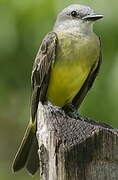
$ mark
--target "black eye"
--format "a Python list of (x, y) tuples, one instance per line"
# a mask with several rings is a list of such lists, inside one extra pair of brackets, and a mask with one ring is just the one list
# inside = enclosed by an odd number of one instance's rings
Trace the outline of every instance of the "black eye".
[(71, 14), (72, 17), (76, 17), (78, 15), (76, 11), (72, 11)]

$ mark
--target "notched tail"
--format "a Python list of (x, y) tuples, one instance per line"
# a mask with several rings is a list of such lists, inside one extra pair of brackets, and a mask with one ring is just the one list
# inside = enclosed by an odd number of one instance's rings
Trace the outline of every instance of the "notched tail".
[(36, 136), (34, 129), (34, 126), (31, 124), (29, 124), (22, 141), (17, 153), (14, 159), (12, 167), (13, 172), (17, 172), (18, 171), (24, 167), (28, 170), (28, 172), (32, 174), (33, 175), (38, 170), (39, 166), (38, 148), (38, 144)]

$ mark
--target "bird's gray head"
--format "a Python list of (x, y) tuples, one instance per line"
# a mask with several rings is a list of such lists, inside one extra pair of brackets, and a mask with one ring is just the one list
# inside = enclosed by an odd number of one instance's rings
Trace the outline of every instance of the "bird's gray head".
[(62, 10), (57, 17), (56, 23), (55, 23), (54, 27), (54, 31), (58, 31), (62, 30), (69, 31), (78, 31), (82, 33), (87, 33), (92, 31), (92, 27), (93, 23), (94, 22), (99, 19), (103, 17), (103, 15), (98, 14), (94, 13), (94, 12), (90, 7), (82, 5), (76, 4), (72, 5), (71, 5)]

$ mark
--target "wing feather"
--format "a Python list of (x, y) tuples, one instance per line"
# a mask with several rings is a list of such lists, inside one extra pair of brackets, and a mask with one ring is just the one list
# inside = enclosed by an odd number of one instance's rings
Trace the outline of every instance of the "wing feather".
[(34, 62), (31, 79), (32, 89), (32, 102), (31, 109), (32, 121), (36, 120), (35, 119), (36, 114), (38, 106), (39, 101), (44, 102), (46, 98), (46, 94), (48, 86), (50, 74), (51, 66), (52, 64), (55, 60), (55, 54), (57, 42), (57, 37), (56, 33), (52, 32), (51, 32), (47, 34), (43, 41), (37, 54), (36, 58)]
[(74, 98), (72, 102), (73, 106), (77, 109), (79, 108), (81, 104), (88, 92), (92, 86), (99, 72), (102, 60), (102, 56), (100, 51), (100, 54), (99, 59), (97, 65), (93, 65), (93, 67), (92, 67), (90, 72), (87, 78), (82, 87), (78, 93)]

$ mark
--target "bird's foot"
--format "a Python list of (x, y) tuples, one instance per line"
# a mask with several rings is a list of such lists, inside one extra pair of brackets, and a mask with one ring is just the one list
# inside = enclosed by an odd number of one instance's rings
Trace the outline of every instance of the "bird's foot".
[(62, 108), (58, 106), (55, 106), (49, 101), (48, 100), (47, 104), (50, 108), (56, 111), (60, 112), (64, 111), (68, 116), (72, 118), (81, 120), (82, 121), (89, 121), (89, 118), (87, 118), (81, 115), (80, 114), (72, 104), (67, 104)]
[(81, 115), (80, 114), (75, 107), (71, 104), (69, 104), (65, 105), (62, 109), (66, 112), (65, 113), (72, 118), (81, 120), (82, 121), (89, 121), (89, 118), (87, 118)]
[(53, 105), (49, 100), (47, 103), (47, 104), (50, 108), (56, 110), (54, 111), (58, 111), (62, 110), (62, 108), (58, 106)]
[(67, 113), (71, 118), (78, 119), (82, 121), (87, 121), (89, 119), (83, 116), (77, 111), (71, 111)]

